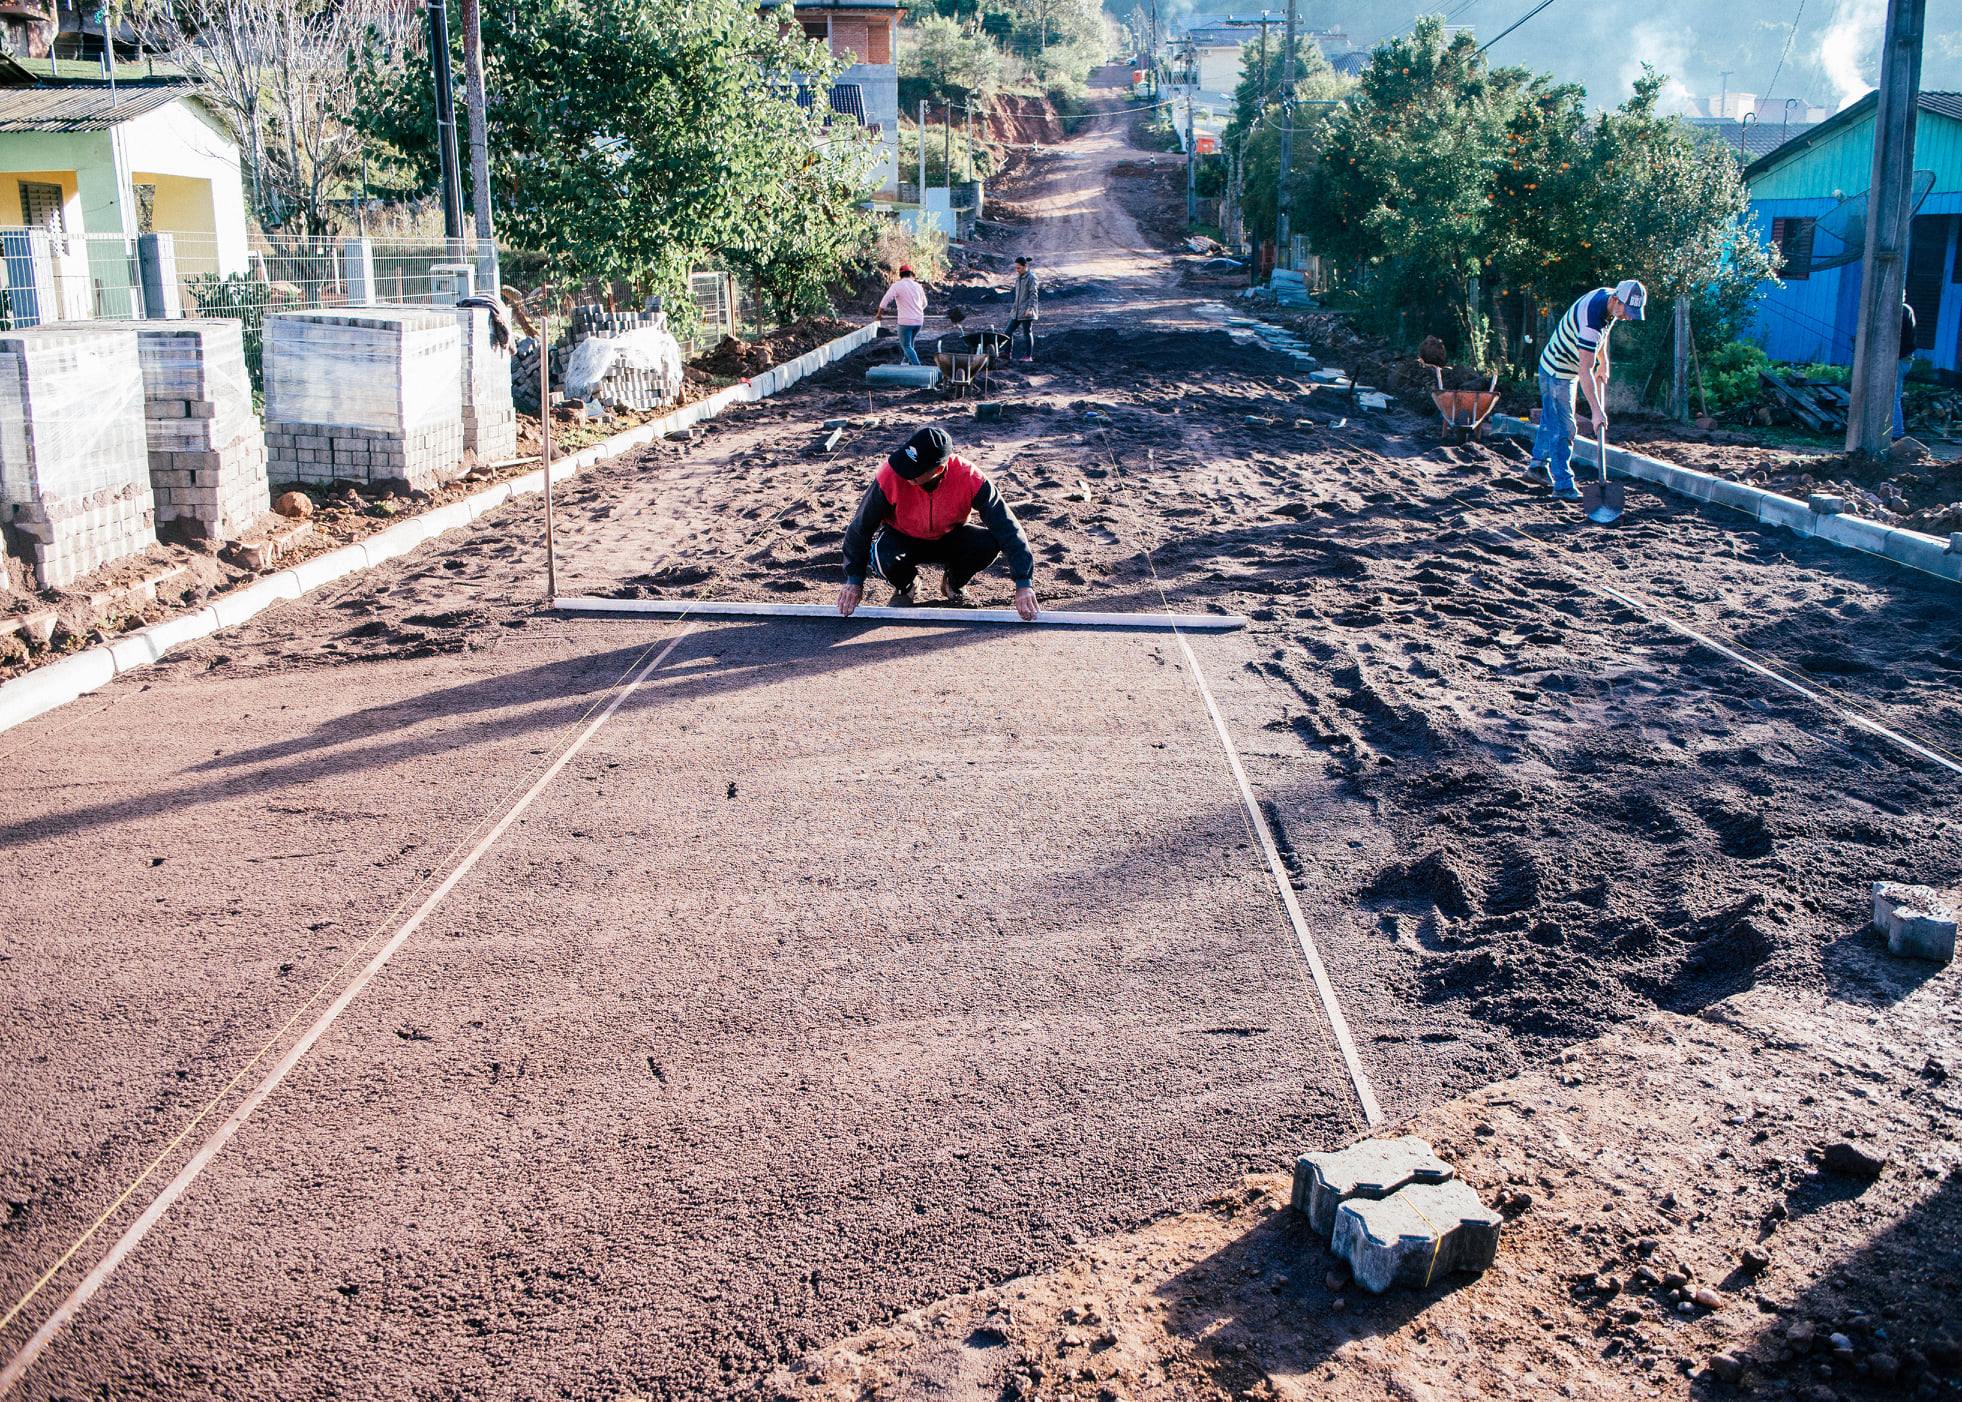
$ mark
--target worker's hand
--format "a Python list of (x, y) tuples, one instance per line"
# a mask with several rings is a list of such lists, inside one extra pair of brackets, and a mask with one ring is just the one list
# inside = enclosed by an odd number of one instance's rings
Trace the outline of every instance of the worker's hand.
[(847, 617), (851, 616), (859, 605), (863, 597), (863, 587), (857, 584), (847, 583), (841, 589), (837, 602), (837, 607), (840, 614)]
[(1031, 586), (1024, 585), (1016, 588), (1014, 602), (1018, 614), (1026, 622), (1034, 622), (1038, 618), (1040, 610), (1036, 594)]

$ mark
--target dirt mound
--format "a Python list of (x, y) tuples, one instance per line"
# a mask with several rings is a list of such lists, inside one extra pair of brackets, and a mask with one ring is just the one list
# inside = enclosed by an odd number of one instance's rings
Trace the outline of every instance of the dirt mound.
[(1004, 95), (997, 98), (980, 121), (980, 133), (988, 142), (1021, 145), (1037, 144), (1054, 145), (1065, 140), (1068, 134), (1052, 101), (1047, 96)]
[(853, 330), (853, 324), (833, 317), (814, 317), (803, 319), (755, 341), (746, 341), (727, 335), (710, 351), (690, 362), (691, 368), (715, 377), (739, 378), (758, 374)]

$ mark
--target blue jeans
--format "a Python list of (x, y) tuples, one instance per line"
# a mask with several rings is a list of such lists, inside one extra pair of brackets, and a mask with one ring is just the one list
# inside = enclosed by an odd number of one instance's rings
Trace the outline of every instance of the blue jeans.
[(1543, 370), (1538, 375), (1541, 397), (1541, 415), (1534, 444), (1533, 460), (1548, 463), (1553, 487), (1557, 490), (1573, 489), (1574, 483), (1570, 467), (1573, 439), (1576, 431), (1575, 408), (1576, 381), (1555, 377)]
[(1892, 435), (1897, 440), (1906, 436), (1903, 403), (1904, 389), (1913, 361), (1911, 356), (1899, 360), (1897, 368), (1896, 393), (1894, 402), (1892, 428)]
[(917, 366), (922, 364), (916, 349), (915, 342), (921, 327), (901, 324), (897, 329), (904, 363)]

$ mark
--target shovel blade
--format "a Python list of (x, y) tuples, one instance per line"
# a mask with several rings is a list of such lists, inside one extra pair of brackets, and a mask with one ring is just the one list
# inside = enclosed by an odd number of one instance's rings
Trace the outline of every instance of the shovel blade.
[(1614, 482), (1589, 481), (1582, 484), (1582, 508), (1588, 519), (1597, 524), (1609, 524), (1615, 522), (1623, 513), (1625, 502), (1625, 484)]

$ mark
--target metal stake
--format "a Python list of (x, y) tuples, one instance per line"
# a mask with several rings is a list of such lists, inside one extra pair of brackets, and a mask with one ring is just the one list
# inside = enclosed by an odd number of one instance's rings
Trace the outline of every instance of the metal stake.
[(552, 485), (552, 465), (553, 453), (549, 380), (550, 345), (547, 313), (541, 305), (538, 321), (538, 335), (540, 351), (540, 400), (541, 452), (546, 532), (546, 562), (547, 584), (546, 596), (548, 603), (557, 596), (555, 553), (554, 508)]

